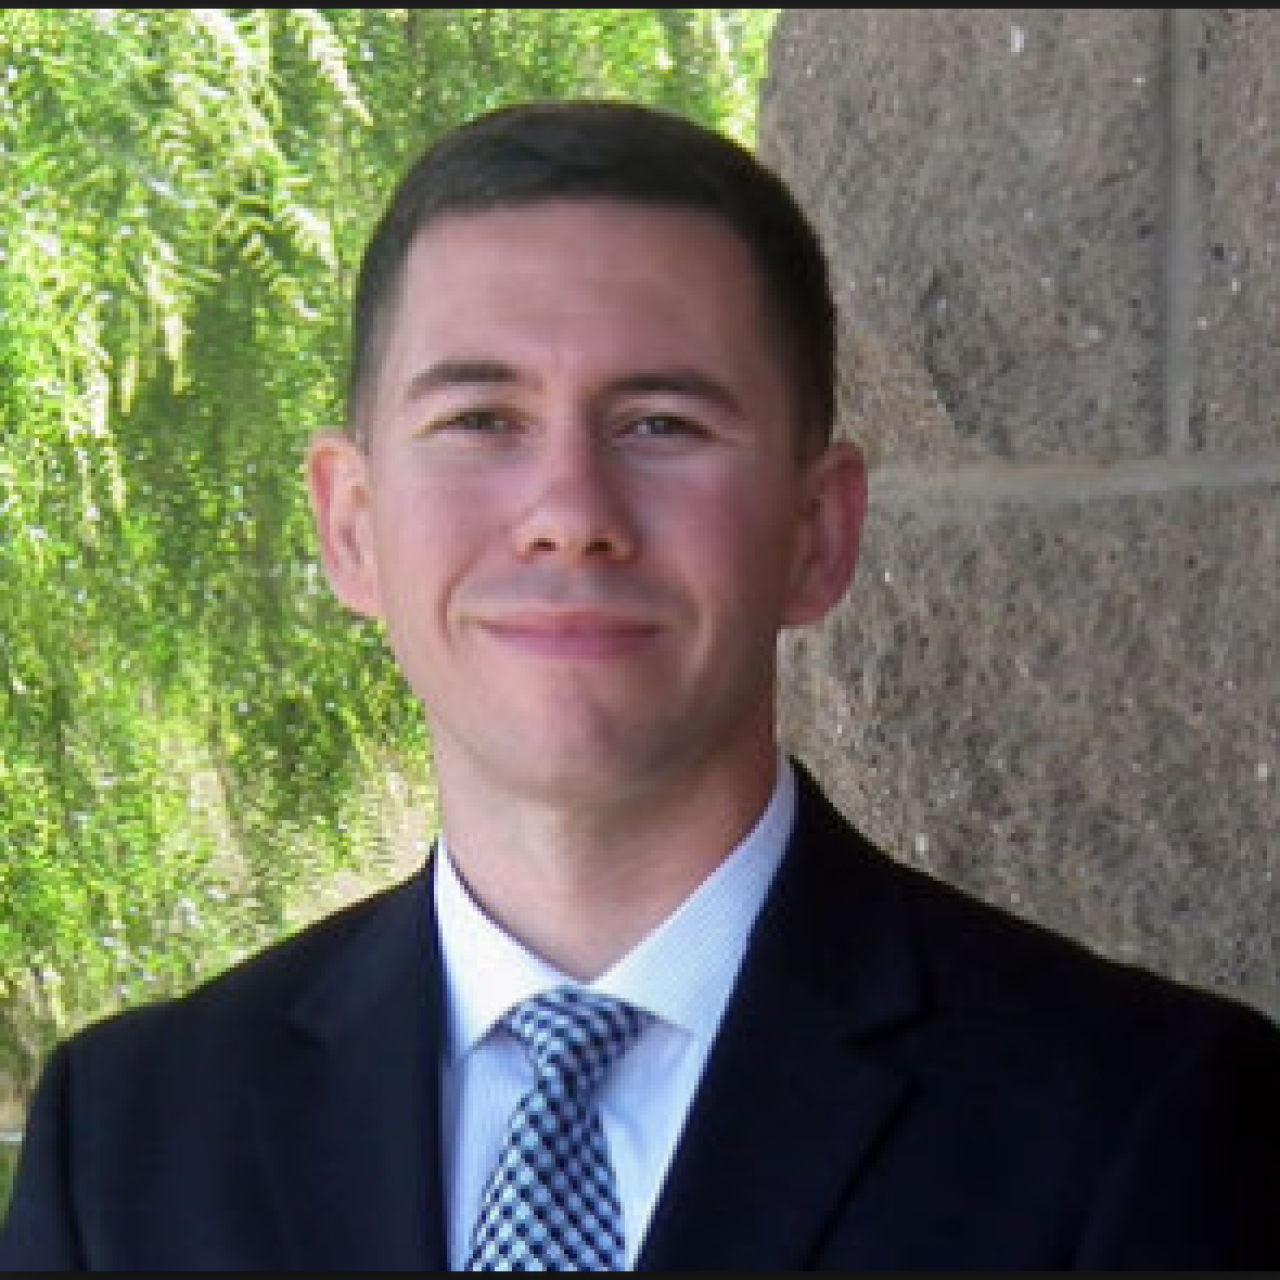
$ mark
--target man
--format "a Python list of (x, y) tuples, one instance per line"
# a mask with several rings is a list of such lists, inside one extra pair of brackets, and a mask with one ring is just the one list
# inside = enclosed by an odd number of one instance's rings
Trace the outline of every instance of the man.
[[(896, 863), (868, 845), (778, 745), (774, 714), (777, 634), (824, 617), (852, 582), (867, 486), (857, 450), (832, 440), (835, 316), (820, 246), (784, 187), (746, 151), (682, 119), (633, 106), (585, 102), (504, 109), (468, 124), (430, 149), (403, 179), (368, 246), (357, 288), (348, 429), (315, 437), (306, 468), (325, 568), (344, 605), (377, 620), (430, 722), (442, 828), (428, 865), (401, 886), (350, 907), (179, 1000), (115, 1016), (54, 1051), (34, 1100), (0, 1259), (7, 1268), (436, 1269), (559, 1267), (710, 1269), (1265, 1267), (1280, 1264), (1280, 1031), (1246, 1006), (1106, 961)], [(589, 1004), (593, 1083), (546, 1085), (541, 1039), (526, 1052), (519, 1009), (553, 1016)], [(546, 1126), (508, 1151), (508, 1118)], [(565, 1113), (576, 1127), (567, 1139), (547, 1119)]]

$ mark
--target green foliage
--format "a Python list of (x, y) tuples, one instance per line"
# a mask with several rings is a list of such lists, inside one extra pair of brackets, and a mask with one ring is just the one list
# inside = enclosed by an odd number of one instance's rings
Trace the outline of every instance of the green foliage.
[(0, 1149), (0, 1211), (8, 1204), (13, 1178), (16, 1167), (16, 1148), (11, 1145), (2, 1145)]
[(620, 95), (670, 106), (752, 141), (756, 91), (776, 10), (180, 10), (11, 9), (0, 12), (0, 594), (0, 1072), (21, 1095), (53, 1037), (115, 1006), (183, 988), (319, 910), (337, 873), (379, 875), (397, 808), (429, 814), (429, 741), (375, 628), (342, 614), (318, 569), (300, 468), (306, 437), (341, 414), (347, 301), (362, 242), (403, 163), (429, 139), (476, 111), (526, 96)]

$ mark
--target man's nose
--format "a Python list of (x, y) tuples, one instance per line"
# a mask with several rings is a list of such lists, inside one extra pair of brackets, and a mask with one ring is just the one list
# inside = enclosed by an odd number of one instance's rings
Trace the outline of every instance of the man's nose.
[(524, 557), (553, 555), (571, 559), (590, 557), (623, 561), (635, 554), (636, 536), (621, 459), (597, 433), (582, 429), (551, 434), (534, 461), (527, 507), (516, 528), (517, 550)]

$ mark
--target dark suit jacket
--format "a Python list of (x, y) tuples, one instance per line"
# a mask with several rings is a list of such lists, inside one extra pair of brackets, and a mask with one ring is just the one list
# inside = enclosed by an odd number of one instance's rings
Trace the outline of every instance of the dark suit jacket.
[[(642, 1269), (1280, 1268), (1280, 1030), (1244, 1006), (1099, 960), (1077, 946), (979, 903), (874, 851), (843, 821), (803, 771), (797, 829), (758, 924), (638, 1261)], [(0, 1248), (5, 1269), (446, 1269), (438, 1106), (444, 1001), (427, 866), (403, 885), (345, 910), (179, 1000), (113, 1017), (54, 1051), (30, 1111), (24, 1154)]]

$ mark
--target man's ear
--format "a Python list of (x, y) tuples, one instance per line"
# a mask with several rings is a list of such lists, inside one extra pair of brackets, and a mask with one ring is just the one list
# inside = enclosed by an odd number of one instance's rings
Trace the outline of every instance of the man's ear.
[(861, 532), (868, 504), (867, 468), (860, 452), (852, 443), (838, 442), (830, 445), (818, 459), (809, 464), (791, 585), (783, 621), (785, 626), (800, 626), (820, 620), (840, 601), (854, 579), (860, 544)]
[(309, 443), (306, 458), (306, 475), (323, 567), (333, 592), (344, 606), (359, 614), (373, 618), (381, 617), (376, 551), (372, 533), (367, 454), (344, 430), (332, 429), (317, 433)]

